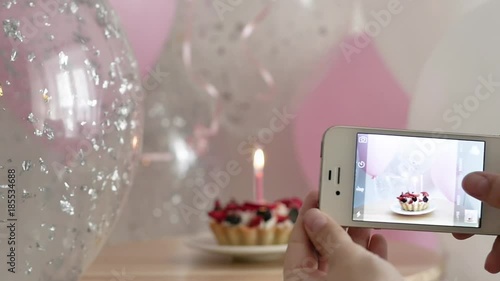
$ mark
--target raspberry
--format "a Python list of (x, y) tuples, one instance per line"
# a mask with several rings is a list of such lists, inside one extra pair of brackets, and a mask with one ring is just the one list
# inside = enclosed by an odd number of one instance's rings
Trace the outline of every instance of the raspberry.
[(287, 220), (288, 218), (288, 216), (278, 216), (277, 219), (277, 223), (281, 223)]
[(268, 203), (270, 204), (261, 203), (263, 204), (251, 202), (245, 202), (243, 206), (244, 206), (244, 208), (250, 211), (256, 211), (262, 208), (267, 208), (271, 210), (275, 209), (277, 205), (276, 203)]
[(234, 211), (239, 209), (240, 207), (236, 201), (235, 200), (231, 200), (226, 206), (225, 209), (229, 211)]
[(286, 208), (296, 208), (300, 209), (301, 208), (303, 203), (301, 199), (297, 197), (291, 197), (293, 198), (289, 198), (283, 199), (277, 202), (279, 202), (284, 204), (288, 207)]
[(264, 219), (260, 216), (256, 216), (249, 222), (248, 226), (251, 227), (255, 227), (259, 226), (261, 222)]
[(211, 211), (210, 213), (209, 211), (209, 216), (215, 220), (219, 223), (220, 223), (225, 220), (226, 216), (226, 212), (222, 211)]

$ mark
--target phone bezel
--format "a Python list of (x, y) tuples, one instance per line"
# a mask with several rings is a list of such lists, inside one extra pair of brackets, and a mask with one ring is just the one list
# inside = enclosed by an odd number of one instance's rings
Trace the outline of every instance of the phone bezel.
[[(358, 227), (388, 229), (456, 233), (494, 235), (500, 235), (500, 210), (483, 203), (480, 227), (475, 228), (452, 226), (443, 226), (376, 222), (356, 221), (352, 219), (354, 194), (353, 190), (355, 171), (355, 158), (358, 133), (440, 138), (445, 139), (455, 139), (485, 141), (485, 157), (484, 170), (490, 172), (500, 172), (500, 157), (494, 157), (493, 151), (500, 151), (500, 137), (494, 136), (436, 132), (356, 127), (337, 126), (328, 129), (323, 136), (321, 151), (320, 199), (319, 207), (331, 216), (340, 224), (346, 227)], [(337, 177), (336, 172), (340, 166), (342, 177), (340, 183), (336, 182)], [(328, 174), (331, 169), (333, 174), (332, 180), (328, 180)], [(336, 195), (336, 191), (340, 191), (340, 195)]]

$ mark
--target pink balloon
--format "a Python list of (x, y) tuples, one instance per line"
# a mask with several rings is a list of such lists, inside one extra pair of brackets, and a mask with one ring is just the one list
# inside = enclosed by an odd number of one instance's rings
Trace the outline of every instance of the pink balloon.
[(396, 152), (395, 147), (399, 146), (398, 145), (398, 141), (392, 138), (385, 138), (378, 137), (374, 138), (371, 138), (368, 144), (366, 165), (365, 169), (366, 173), (374, 178), (380, 174), (384, 172), (384, 171), (393, 159)]
[(455, 202), (455, 195), (457, 176), (457, 146), (452, 146), (450, 145), (440, 150), (431, 166), (431, 176), (434, 184), (436, 188), (440, 190), (446, 197), (450, 202)]
[[(336, 57), (335, 64), (331, 66), (325, 77), (316, 90), (309, 94), (298, 110), (294, 129), (296, 150), (304, 172), (311, 183), (316, 185), (319, 176), (320, 162), (319, 155), (322, 136), (326, 129), (334, 125), (366, 126), (392, 128), (405, 128), (407, 120), (407, 115), (409, 104), (409, 98), (391, 75), (373, 46), (369, 45), (358, 54), (352, 55), (350, 63), (343, 57), (341, 51)], [(353, 42), (346, 41), (354, 46)]]
[(150, 0), (146, 1), (142, 0), (109, 0), (115, 9), (127, 34), (138, 61), (141, 75), (145, 75), (153, 66), (161, 53), (163, 46), (169, 35), (171, 27), (174, 21), (177, 4), (177, 0)]
[[(294, 130), (294, 141), (298, 157), (304, 171), (312, 186), (317, 184), (320, 171), (320, 145), (323, 133), (328, 128), (334, 125), (345, 125), (392, 128), (406, 128), (409, 99), (382, 61), (374, 47), (369, 45), (358, 54), (352, 55), (350, 63), (339, 53), (324, 79), (316, 90), (309, 94), (298, 110)], [(436, 235), (432, 233), (397, 231), (385, 231), (377, 231), (390, 239), (407, 242), (431, 249), (439, 249), (439, 243)], [(372, 175), (376, 175), (383, 170), (393, 156), (385, 157), (382, 150), (372, 155), (380, 163), (368, 169)], [(352, 46), (356, 46), (350, 38), (344, 41)]]

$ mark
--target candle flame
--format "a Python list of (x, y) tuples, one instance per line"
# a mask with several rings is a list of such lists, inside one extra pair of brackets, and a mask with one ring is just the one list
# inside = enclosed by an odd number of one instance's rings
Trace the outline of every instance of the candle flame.
[(264, 154), (263, 150), (259, 148), (259, 149), (256, 150), (254, 154), (254, 159), (253, 163), (254, 169), (258, 170), (262, 170), (264, 168), (265, 160)]
[(136, 149), (138, 144), (138, 137), (136, 136), (134, 136), (132, 140), (132, 145), (133, 149)]

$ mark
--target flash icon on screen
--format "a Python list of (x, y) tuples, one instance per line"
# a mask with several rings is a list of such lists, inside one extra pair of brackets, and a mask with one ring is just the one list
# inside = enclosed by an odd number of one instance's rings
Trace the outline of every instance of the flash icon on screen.
[(361, 216), (361, 212), (359, 210), (356, 215), (357, 219), (358, 218)]

